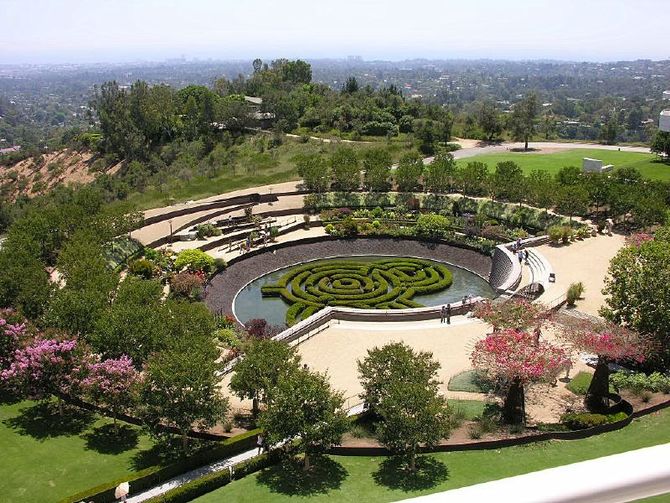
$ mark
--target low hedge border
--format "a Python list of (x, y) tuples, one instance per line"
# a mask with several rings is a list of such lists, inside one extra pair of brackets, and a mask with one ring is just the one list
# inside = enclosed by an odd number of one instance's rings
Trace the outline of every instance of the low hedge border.
[(279, 461), (279, 455), (274, 452), (263, 454), (242, 462), (234, 466), (232, 479), (231, 473), (227, 468), (220, 471), (211, 473), (175, 488), (163, 494), (147, 500), (148, 503), (186, 503), (191, 501), (196, 498), (216, 490), (226, 485), (235, 479), (241, 478), (265, 468)]
[(109, 481), (63, 499), (58, 503), (74, 503), (82, 501), (97, 503), (110, 503), (116, 501), (114, 497), (114, 490), (121, 482), (130, 482), (132, 492), (136, 493), (149, 489), (181, 474), (217, 461), (243, 452), (256, 446), (256, 439), (261, 430), (257, 429), (227, 439), (217, 446), (166, 466), (157, 466), (144, 469), (120, 478)]

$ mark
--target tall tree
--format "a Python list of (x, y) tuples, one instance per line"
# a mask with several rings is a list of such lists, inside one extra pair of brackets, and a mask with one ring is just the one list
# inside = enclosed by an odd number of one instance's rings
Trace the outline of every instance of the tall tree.
[(420, 445), (433, 446), (449, 434), (448, 411), (445, 398), (438, 393), (440, 381), (436, 378), (440, 364), (432, 358), (432, 353), (416, 352), (408, 346), (401, 343), (391, 343), (379, 348), (370, 349), (364, 361), (358, 361), (359, 377), (364, 390), (361, 396), (369, 405), (372, 411), (381, 417), (381, 423), (378, 429), (380, 441), (394, 453), (401, 456), (407, 460), (410, 471), (416, 471), (416, 458)]
[(363, 169), (365, 172), (365, 180), (368, 187), (372, 192), (383, 191), (388, 189), (392, 160), (390, 154), (386, 148), (373, 148), (365, 151), (363, 155)]
[(497, 163), (494, 175), (493, 191), (496, 197), (515, 202), (521, 200), (525, 192), (525, 178), (519, 165), (512, 161), (506, 161)]
[(297, 157), (296, 164), (298, 175), (302, 177), (305, 185), (309, 191), (320, 193), (327, 191), (330, 187), (331, 179), (331, 175), (330, 168), (324, 158), (318, 154), (308, 154)]
[(488, 181), (489, 179), (488, 166), (484, 163), (477, 161), (467, 162), (465, 167), (460, 170), (458, 174), (459, 184), (464, 194), (471, 196), (481, 196), (486, 194), (488, 190)]
[(340, 442), (342, 436), (348, 427), (347, 413), (343, 410), (344, 402), (342, 393), (332, 391), (326, 375), (313, 372), (303, 368), (298, 369), (280, 377), (276, 386), (272, 389), (267, 408), (260, 416), (259, 425), (265, 431), (268, 443), (272, 444), (282, 441), (300, 440), (295, 447), (304, 453), (304, 470), (310, 469), (313, 456)]
[(477, 111), (477, 123), (486, 136), (487, 141), (491, 142), (502, 133), (503, 125), (498, 108), (494, 102), (490, 100), (487, 100), (481, 103)]
[(541, 208), (547, 209), (551, 207), (555, 201), (556, 186), (550, 172), (543, 170), (533, 170), (528, 176), (526, 180), (527, 196), (528, 202), (532, 205)]
[(438, 152), (433, 161), (427, 166), (425, 176), (425, 185), (428, 190), (434, 193), (443, 193), (451, 191), (455, 187), (457, 176), (457, 166), (452, 154), (448, 152)]
[(420, 181), (424, 168), (423, 160), (419, 154), (415, 152), (409, 152), (402, 156), (395, 171), (395, 179), (399, 192), (412, 192), (419, 187)]
[(355, 150), (350, 147), (342, 146), (338, 146), (331, 155), (329, 161), (334, 183), (337, 189), (345, 192), (357, 190), (360, 185), (360, 181), (361, 177), (359, 160)]
[(515, 138), (524, 142), (524, 150), (528, 150), (528, 145), (529, 141), (535, 133), (536, 121), (539, 111), (539, 105), (536, 93), (530, 93), (521, 101), (515, 104), (511, 118), (512, 132)]

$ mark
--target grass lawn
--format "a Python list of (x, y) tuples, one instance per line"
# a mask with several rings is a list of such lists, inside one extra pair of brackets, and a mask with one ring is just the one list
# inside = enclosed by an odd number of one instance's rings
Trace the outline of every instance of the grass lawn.
[(484, 401), (474, 400), (448, 399), (448, 405), (452, 411), (461, 414), (463, 419), (470, 420), (482, 415), (487, 404)]
[(81, 491), (140, 469), (156, 464), (156, 458), (152, 450), (153, 442), (134, 427), (121, 423), (122, 435), (117, 438), (113, 435), (112, 421), (77, 408), (62, 418), (52, 413), (52, 409), (30, 402), (20, 402), (13, 404), (0, 404), (0, 499), (4, 502), (54, 502)]
[(246, 502), (267, 502), (304, 500), (308, 498), (312, 501), (358, 501), (373, 502), (392, 501), (497, 479), (664, 443), (670, 442), (670, 409), (634, 421), (631, 425), (623, 429), (582, 440), (568, 441), (554, 441), (486, 451), (468, 451), (432, 454), (421, 458), (420, 477), (405, 477), (392, 459), (382, 457), (328, 456), (321, 465), (319, 477), (310, 477), (306, 481), (297, 468), (275, 466), (244, 478), (198, 499), (200, 503), (225, 501)]
[(464, 371), (451, 377), (448, 383), (448, 389), (451, 391), (458, 391), (478, 393), (486, 393), (491, 390), (491, 384), (482, 378), (482, 374), (475, 370), (467, 370), (469, 371)]
[[(577, 395), (585, 395), (591, 383), (593, 376), (594, 375), (590, 372), (581, 371), (576, 374), (566, 386), (568, 390)], [(609, 392), (615, 393), (616, 389), (610, 384)]]
[(670, 180), (670, 165), (659, 161), (655, 155), (651, 154), (593, 149), (576, 149), (547, 154), (535, 153), (516, 153), (484, 154), (457, 161), (459, 166), (463, 166), (469, 162), (478, 161), (486, 163), (491, 171), (495, 170), (496, 163), (504, 161), (514, 161), (521, 167), (525, 175), (534, 170), (546, 170), (555, 175), (563, 166), (576, 166), (581, 168), (583, 157), (600, 159), (606, 164), (613, 164), (615, 168), (624, 167), (635, 167), (646, 177), (659, 180)]

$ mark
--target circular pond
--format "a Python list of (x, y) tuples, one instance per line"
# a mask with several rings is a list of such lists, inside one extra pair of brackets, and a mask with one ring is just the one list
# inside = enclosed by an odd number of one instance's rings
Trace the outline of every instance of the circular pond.
[(388, 256), (350, 256), (326, 259), (322, 259), (283, 268), (256, 278), (239, 291), (235, 298), (233, 305), (235, 316), (243, 323), (255, 318), (263, 318), (273, 325), (292, 324), (314, 313), (327, 305), (372, 309), (397, 309), (426, 306), (433, 306), (460, 301), (466, 295), (492, 298), (496, 294), (487, 281), (472, 272), (454, 265), (424, 259)]

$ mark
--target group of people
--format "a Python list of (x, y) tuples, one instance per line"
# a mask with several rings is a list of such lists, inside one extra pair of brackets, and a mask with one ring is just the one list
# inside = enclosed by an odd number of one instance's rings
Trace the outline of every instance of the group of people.
[[(439, 321), (442, 323), (450, 324), (452, 308), (450, 303), (442, 306), (440, 312), (441, 316)], [(466, 306), (474, 301), (472, 295), (464, 295), (462, 299), (462, 306)]]
[(524, 250), (521, 238), (518, 238), (512, 246), (512, 250), (516, 255), (520, 264), (524, 263), (528, 263), (529, 254), (528, 250)]

